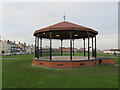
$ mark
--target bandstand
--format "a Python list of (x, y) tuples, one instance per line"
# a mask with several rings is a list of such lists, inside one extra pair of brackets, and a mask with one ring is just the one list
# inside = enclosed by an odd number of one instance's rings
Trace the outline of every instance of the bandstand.
[[(34, 32), (35, 40), (35, 58), (33, 60), (33, 65), (41, 67), (54, 68), (72, 68), (89, 67), (96, 66), (103, 62), (102, 59), (97, 58), (97, 54), (96, 49), (97, 49), (96, 40), (96, 36), (98, 33), (98, 32), (90, 28), (89, 28), (79, 25), (66, 21), (62, 21), (62, 22), (49, 26), (48, 27), (37, 30)], [(76, 56), (75, 54), (74, 47), (75, 49), (74, 44), (78, 44), (73, 42), (77, 39), (82, 39), (83, 41), (84, 55), (82, 56)], [(61, 51), (60, 49), (60, 54), (58, 55), (53, 54), (53, 42), (52, 44), (53, 39), (55, 39), (59, 40), (61, 44), (60, 43)], [(70, 40), (70, 44), (69, 55), (65, 56), (63, 53), (63, 41), (66, 40)], [(46, 51), (49, 52), (48, 55), (43, 55), (47, 52), (44, 52), (43, 47), (43, 39), (48, 39), (49, 41), (49, 49)], [(87, 47), (86, 47), (86, 39), (87, 41)], [(111, 61), (109, 62), (113, 63), (113, 61)], [(87, 50), (86, 52), (86, 48), (87, 48)], [(91, 51), (90, 49), (91, 47)]]

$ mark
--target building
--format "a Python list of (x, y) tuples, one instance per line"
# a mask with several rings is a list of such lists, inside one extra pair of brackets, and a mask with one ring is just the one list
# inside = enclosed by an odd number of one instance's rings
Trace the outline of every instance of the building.
[(6, 39), (5, 41), (1, 40), (0, 43), (1, 41), (1, 52), (5, 52), (4, 53), (8, 52), (8, 47)]
[(120, 49), (110, 49), (111, 53), (113, 53), (120, 54)]
[(113, 53), (120, 54), (120, 49), (108, 49), (110, 50), (105, 50), (103, 51), (104, 53), (113, 54)]
[(111, 51), (109, 50), (105, 50), (102, 52), (107, 53), (111, 53)]
[(19, 42), (17, 45), (17, 47), (21, 49), (22, 51), (23, 45)]
[(35, 49), (34, 51), (34, 46), (32, 45), (28, 45), (27, 47), (26, 43), (20, 43), (20, 41), (17, 45), (15, 42), (14, 40), (14, 42), (9, 40), (3, 40), (5, 41), (1, 40), (0, 41), (0, 55), (5, 54), (3, 55), (17, 54), (21, 54), (25, 53), (23, 54), (28, 53), (34, 53)]
[(15, 53), (16, 51), (17, 46), (14, 40), (14, 42), (8, 40), (7, 42), (8, 48), (8, 52), (6, 53)]
[(27, 47), (26, 43), (20, 43), (20, 41), (17, 45), (18, 49), (16, 50), (21, 53), (26, 53), (30, 47), (29, 44)]
[(79, 52), (80, 50), (80, 52), (84, 52), (84, 48), (80, 48)]
[[(60, 53), (62, 49), (63, 52), (70, 52), (70, 47), (67, 48), (63, 47), (62, 48), (60, 47), (59, 46), (58, 50)], [(71, 49), (75, 51), (73, 52), (78, 52), (78, 49), (76, 48), (72, 49), (74, 48)]]
[(1, 40), (0, 41), (0, 47), (1, 45), (0, 50), (0, 54), (3, 54), (16, 52), (16, 51), (17, 45), (16, 47), (15, 41), (13, 42), (9, 40), (3, 40), (5, 41)]
[(28, 54), (33, 53), (35, 52), (35, 48), (34, 45), (27, 45), (29, 46), (25, 46), (25, 53), (30, 53)]
[(100, 50), (98, 50), (97, 53), (104, 53), (104, 51)]
[(62, 49), (63, 52), (66, 52), (66, 48), (64, 47), (60, 48), (62, 47), (59, 47), (58, 50), (60, 53)]

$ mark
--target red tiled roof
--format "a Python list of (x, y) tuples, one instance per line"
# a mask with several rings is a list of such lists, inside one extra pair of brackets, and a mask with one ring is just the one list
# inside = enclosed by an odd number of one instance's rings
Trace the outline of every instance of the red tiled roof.
[(111, 51), (109, 50), (103, 50), (106, 51)]
[(47, 27), (45, 28), (40, 29), (36, 31), (35, 32), (34, 34), (41, 32), (52, 30), (78, 30), (85, 31), (89, 31), (93, 32), (97, 34), (98, 32), (92, 29), (79, 25), (69, 22), (65, 21), (58, 23)]

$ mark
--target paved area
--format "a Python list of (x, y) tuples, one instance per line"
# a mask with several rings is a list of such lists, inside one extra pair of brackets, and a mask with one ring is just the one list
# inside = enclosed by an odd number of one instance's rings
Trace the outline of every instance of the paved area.
[[(70, 60), (70, 56), (52, 56), (52, 60), (64, 60), (62, 61), (66, 60)], [(88, 56), (73, 56), (73, 58), (72, 56), (73, 60), (88, 60)], [(38, 59), (45, 60), (49, 60), (49, 57), (41, 57)], [(90, 59), (96, 59), (94, 57), (90, 57)]]

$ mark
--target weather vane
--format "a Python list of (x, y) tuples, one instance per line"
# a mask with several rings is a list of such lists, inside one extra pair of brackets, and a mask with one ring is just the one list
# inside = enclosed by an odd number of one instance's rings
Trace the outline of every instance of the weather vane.
[(66, 19), (65, 14), (65, 12), (63, 17), (65, 22)]

